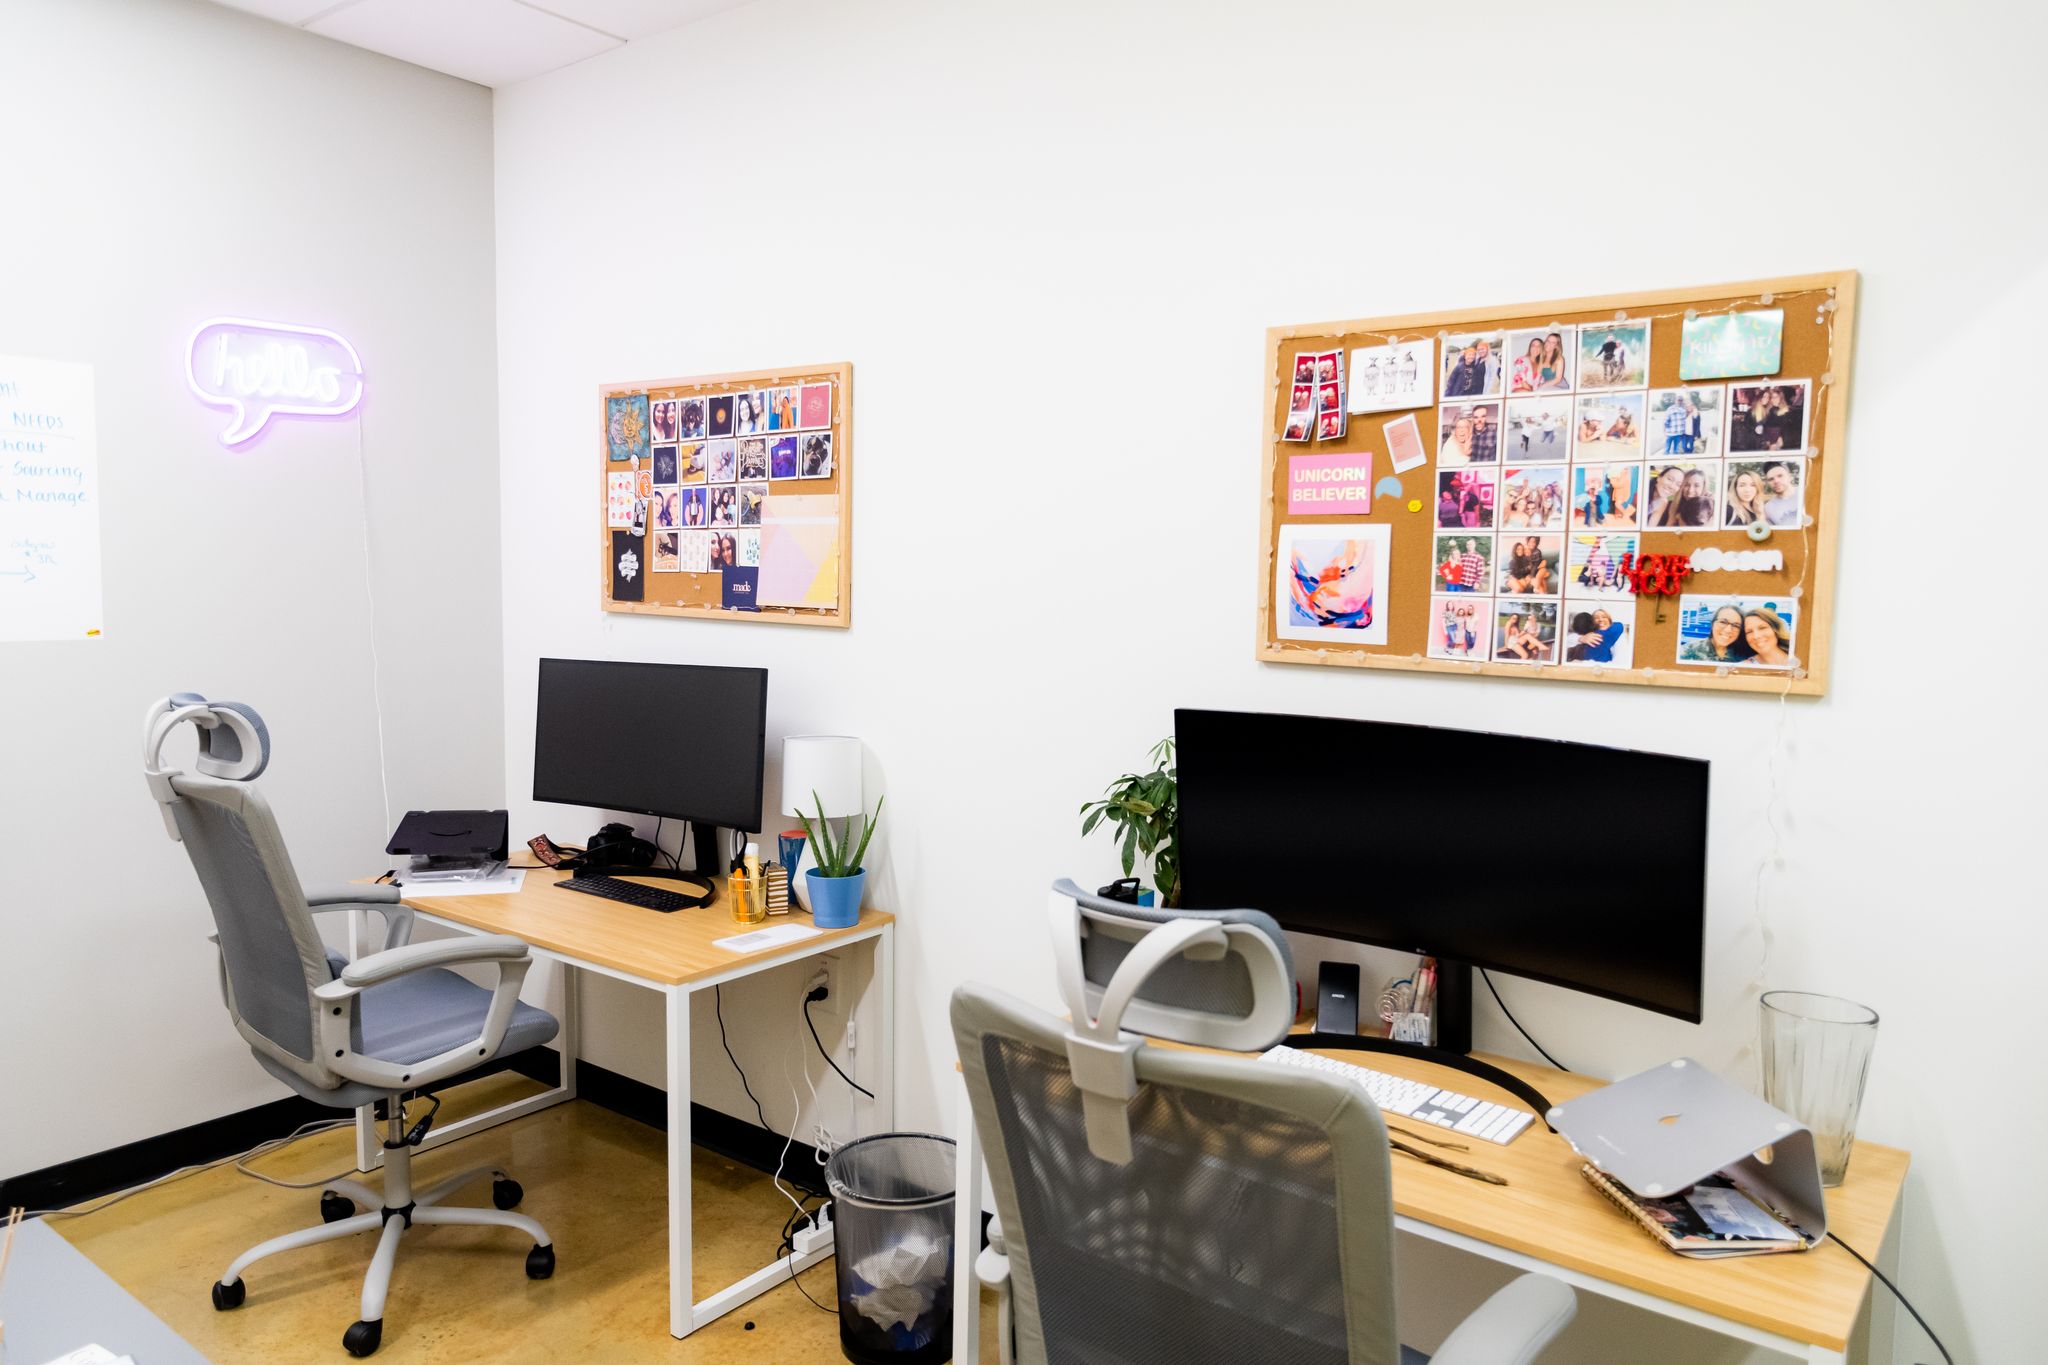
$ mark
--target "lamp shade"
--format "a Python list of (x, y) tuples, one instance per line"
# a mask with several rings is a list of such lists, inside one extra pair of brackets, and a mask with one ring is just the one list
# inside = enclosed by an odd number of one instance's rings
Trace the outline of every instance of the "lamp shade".
[(825, 818), (848, 817), (864, 813), (861, 742), (857, 737), (825, 735), (785, 736), (781, 780), (783, 813), (818, 816), (818, 803), (822, 801)]

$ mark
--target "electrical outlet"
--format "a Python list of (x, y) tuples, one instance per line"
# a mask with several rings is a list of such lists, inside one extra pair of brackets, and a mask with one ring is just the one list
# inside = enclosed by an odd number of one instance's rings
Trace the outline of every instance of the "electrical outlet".
[(843, 989), (845, 976), (843, 959), (836, 955), (826, 955), (817, 959), (805, 993), (822, 984), (828, 992), (826, 998), (812, 1006), (813, 1013), (820, 1017), (845, 1018), (850, 1006)]
[(830, 1216), (830, 1206), (819, 1210), (812, 1221), (798, 1228), (792, 1236), (792, 1247), (798, 1255), (808, 1255), (815, 1251), (832, 1246), (834, 1238), (834, 1226)]
[(827, 1150), (830, 1139), (822, 1124), (814, 1124), (811, 1136), (811, 1145), (816, 1149), (822, 1151)]

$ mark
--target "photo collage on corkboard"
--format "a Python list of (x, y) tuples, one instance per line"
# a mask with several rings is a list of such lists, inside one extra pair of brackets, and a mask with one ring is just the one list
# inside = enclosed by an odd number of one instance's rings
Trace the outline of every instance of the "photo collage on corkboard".
[(604, 472), (604, 608), (613, 611), (844, 626), (850, 623), (851, 368), (850, 364), (603, 386), (600, 454)]
[(1259, 655), (1268, 660), (1814, 694), (1825, 690), (1828, 613), (1855, 279), (1853, 272), (1747, 285), (1280, 329), (1268, 334), (1272, 382)]

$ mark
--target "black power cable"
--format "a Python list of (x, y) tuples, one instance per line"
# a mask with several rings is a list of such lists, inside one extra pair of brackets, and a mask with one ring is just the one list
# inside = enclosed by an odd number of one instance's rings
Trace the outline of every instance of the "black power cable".
[(811, 1016), (810, 1007), (815, 999), (825, 998), (825, 987), (818, 987), (807, 994), (803, 1003), (803, 1013), (807, 1026), (820, 1054), (848, 1085), (871, 1100), (875, 1099), (873, 1092), (857, 1083), (841, 1069), (823, 1045)]
[(1562, 1071), (1570, 1070), (1548, 1053), (1519, 1023), (1505, 1004), (1485, 968), (1480, 968), (1480, 974), (1503, 1014), (1532, 1047), (1556, 1068)]
[[(1911, 1302), (1885, 1274), (1834, 1232), (1829, 1232), (1826, 1237), (1840, 1246), (1874, 1275), (1906, 1309), (1934, 1345), (1948, 1365), (1954, 1365), (1953, 1358), (1943, 1343)], [(1569, 1070), (1559, 1063), (1522, 1027), (1505, 1005), (1484, 968), (1479, 971), (1500, 1008), (1509, 1021), (1538, 1052), (1560, 1070)]]

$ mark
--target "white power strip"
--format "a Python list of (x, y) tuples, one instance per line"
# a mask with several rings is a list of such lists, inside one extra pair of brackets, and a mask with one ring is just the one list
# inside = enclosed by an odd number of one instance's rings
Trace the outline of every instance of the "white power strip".
[(792, 1245), (798, 1255), (809, 1255), (815, 1251), (830, 1248), (834, 1240), (834, 1229), (830, 1217), (830, 1210), (828, 1206), (820, 1209), (811, 1221), (796, 1231), (792, 1238)]

